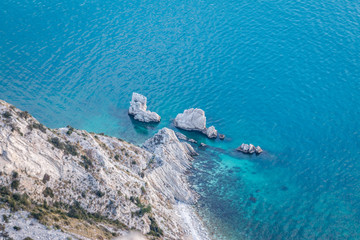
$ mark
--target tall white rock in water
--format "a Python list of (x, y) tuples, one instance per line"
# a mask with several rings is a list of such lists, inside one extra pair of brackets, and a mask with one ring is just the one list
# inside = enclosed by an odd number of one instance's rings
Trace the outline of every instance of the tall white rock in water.
[(160, 122), (161, 118), (157, 113), (147, 110), (147, 98), (144, 96), (140, 94), (134, 92), (132, 95), (132, 99), (130, 103), (129, 112), (129, 114), (134, 116), (134, 119), (143, 122)]
[(176, 117), (174, 121), (174, 123), (175, 127), (190, 131), (197, 131), (201, 132), (206, 135), (210, 138), (216, 138), (217, 136), (217, 132), (214, 126), (212, 126), (208, 128), (206, 128), (206, 121), (205, 112), (201, 109), (196, 108), (186, 109), (183, 113), (179, 113)]

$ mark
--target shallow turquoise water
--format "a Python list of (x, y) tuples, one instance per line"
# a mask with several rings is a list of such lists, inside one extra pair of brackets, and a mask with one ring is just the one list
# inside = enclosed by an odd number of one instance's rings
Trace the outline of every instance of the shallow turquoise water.
[[(199, 203), (200, 213), (217, 239), (360, 239), (360, 138), (360, 93), (360, 4), (355, 1), (276, 0), (260, 1), (134, 1), (54, 1), (6, 0), (0, 3), (0, 98), (28, 111), (50, 127), (71, 126), (122, 137), (139, 144), (163, 126), (171, 127), (171, 119), (188, 107), (199, 107), (205, 110), (209, 125), (215, 125), (220, 132), (227, 135), (226, 141), (212, 141), (195, 134), (188, 134), (212, 146), (206, 150), (198, 149), (201, 154), (195, 161), (192, 183), (202, 196)], [(136, 124), (126, 115), (132, 91), (140, 92), (148, 97), (150, 110), (157, 111), (163, 118), (159, 125)], [(266, 153), (258, 157), (239, 154), (232, 150), (245, 141), (264, 147)]]

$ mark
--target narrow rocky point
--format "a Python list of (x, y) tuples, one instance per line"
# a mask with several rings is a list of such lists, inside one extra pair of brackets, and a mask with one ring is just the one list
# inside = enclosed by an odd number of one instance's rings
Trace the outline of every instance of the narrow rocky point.
[(137, 120), (143, 122), (160, 122), (161, 118), (157, 113), (147, 110), (147, 98), (144, 96), (140, 94), (134, 92), (132, 95), (132, 99), (130, 103), (129, 111), (129, 114), (133, 116), (135, 120)]
[[(190, 218), (179, 213), (179, 207), (193, 213), (191, 205), (196, 202), (197, 195), (190, 189), (185, 172), (191, 165), (195, 151), (188, 143), (179, 141), (174, 132), (166, 128), (162, 129), (153, 137), (145, 142), (143, 147), (139, 147), (117, 138), (75, 129), (69, 126), (65, 128), (50, 129), (40, 123), (28, 113), (24, 112), (5, 102), (0, 100), (0, 203), (5, 215), (11, 210), (11, 221), (4, 219), (1, 223), (5, 227), (1, 233), (18, 240), (26, 235), (26, 231), (19, 235), (22, 230), (10, 231), (9, 226), (17, 225), (24, 230), (29, 224), (29, 218), (36, 226), (35, 236), (46, 236), (46, 228), (49, 232), (49, 237), (55, 239), (66, 239), (69, 235), (74, 239), (111, 239), (118, 236), (126, 236), (134, 231), (148, 239), (189, 239), (208, 238), (200, 221), (194, 213)], [(199, 226), (189, 231), (189, 219), (195, 219), (194, 226)]]

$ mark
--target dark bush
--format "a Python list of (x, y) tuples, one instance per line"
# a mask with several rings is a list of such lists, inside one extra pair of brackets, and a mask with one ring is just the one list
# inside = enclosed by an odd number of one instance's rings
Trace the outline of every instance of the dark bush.
[(5, 223), (9, 223), (9, 220), (7, 215), (3, 214), (2, 216)]
[(43, 192), (44, 197), (46, 197), (50, 196), (52, 199), (54, 196), (52, 189), (50, 187), (46, 187), (44, 191)]
[(43, 125), (39, 123), (33, 123), (32, 126), (32, 128), (35, 128), (40, 130), (41, 132), (46, 133), (46, 127)]
[(49, 176), (46, 172), (43, 177), (42, 183), (43, 182), (45, 185), (50, 179), (50, 174)]
[(120, 160), (120, 156), (119, 155), (115, 155), (115, 160), (119, 161)]
[(154, 218), (150, 216), (149, 217), (150, 222), (151, 220), (150, 228), (150, 232), (147, 234), (157, 237), (161, 237), (163, 234), (162, 228), (161, 230), (160, 228), (156, 222), (155, 218)]
[(70, 136), (74, 130), (74, 128), (70, 126), (66, 126), (68, 127), (68, 131), (65, 133)]
[(28, 237), (27, 237), (22, 240), (34, 240), (32, 238)]
[(83, 161), (83, 163), (82, 163), (85, 169), (88, 170), (88, 169), (93, 167), (93, 163), (92, 162), (87, 156), (83, 155), (81, 157)]
[(21, 118), (26, 119), (30, 117), (30, 114), (26, 111), (22, 111), (18, 112), (18, 114)]
[(1, 115), (5, 118), (9, 119), (12, 115), (9, 111), (7, 111), (5, 112)]
[(11, 188), (14, 189), (16, 189), (17, 190), (20, 184), (20, 181), (18, 180), (13, 180), (11, 184)]
[(20, 227), (16, 226), (14, 226), (13, 229), (17, 231), (20, 231), (22, 229)]
[(59, 138), (55, 137), (52, 138), (48, 141), (53, 144), (56, 148), (60, 149), (64, 149), (64, 145), (60, 140)]
[(95, 195), (99, 197), (100, 198), (104, 196), (105, 194), (106, 193), (99, 191), (101, 190), (97, 190), (96, 192), (95, 190)]
[(77, 147), (73, 145), (69, 144), (71, 143), (66, 143), (65, 146), (65, 153), (70, 154), (74, 156), (77, 156), (78, 155), (77, 151)]
[(19, 175), (18, 172), (14, 171), (12, 172), (12, 176), (14, 179), (18, 178)]

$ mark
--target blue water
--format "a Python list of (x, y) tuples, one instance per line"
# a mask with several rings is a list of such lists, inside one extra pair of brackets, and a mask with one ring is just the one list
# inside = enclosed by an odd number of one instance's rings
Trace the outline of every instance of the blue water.
[[(85, 0), (81, 1), (1, 0), (0, 8), (0, 98), (28, 111), (49, 127), (73, 126), (124, 138), (139, 145), (163, 126), (172, 127), (171, 120), (186, 108), (199, 107), (206, 111), (208, 122), (228, 137), (225, 141), (211, 141), (193, 133), (187, 134), (210, 145), (206, 150), (198, 149), (200, 156), (195, 160), (191, 182), (201, 196), (198, 206), (199, 212), (215, 239), (360, 239), (360, 5), (358, 1), (326, 0), (247, 0), (133, 1)], [(163, 116), (160, 125), (137, 124), (128, 117), (127, 109), (133, 90), (147, 95), (149, 108)], [(236, 153), (233, 149), (244, 142), (262, 146), (266, 153), (257, 157)]]

